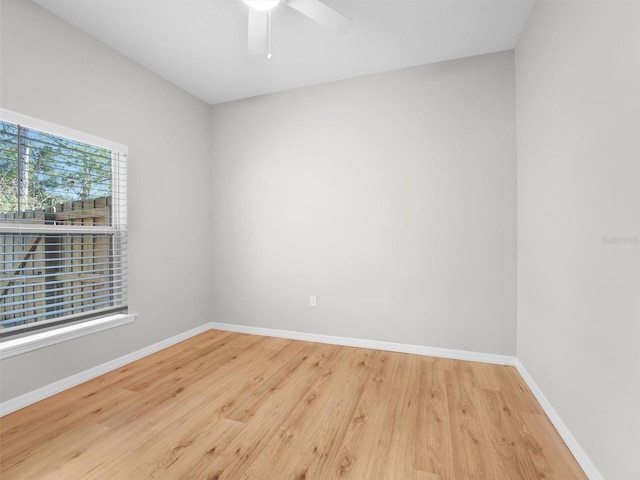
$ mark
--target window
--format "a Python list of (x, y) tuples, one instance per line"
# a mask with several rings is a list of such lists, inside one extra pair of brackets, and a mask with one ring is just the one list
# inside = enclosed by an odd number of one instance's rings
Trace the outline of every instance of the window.
[(0, 109), (0, 337), (13, 337), (43, 329), (90, 320), (127, 311), (126, 239), (126, 147)]

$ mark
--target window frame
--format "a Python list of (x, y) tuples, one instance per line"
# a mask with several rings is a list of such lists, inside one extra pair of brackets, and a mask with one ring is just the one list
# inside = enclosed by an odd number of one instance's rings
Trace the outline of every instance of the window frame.
[[(0, 233), (32, 234), (41, 233), (74, 234), (111, 234), (126, 239), (127, 229), (127, 200), (126, 183), (128, 152), (127, 146), (79, 131), (5, 109), (0, 108), (0, 120), (33, 130), (106, 149), (112, 152), (112, 169), (111, 194), (112, 200), (111, 225), (100, 226), (66, 225), (30, 225), (26, 223), (14, 222), (0, 223)], [(87, 311), (76, 319), (71, 315), (33, 323), (29, 329), (8, 327), (0, 339), (0, 359), (71, 338), (131, 322), (136, 318), (136, 314), (128, 314), (128, 301), (123, 312), (111, 313)], [(126, 295), (126, 279), (127, 259), (124, 258), (122, 266), (124, 273)]]

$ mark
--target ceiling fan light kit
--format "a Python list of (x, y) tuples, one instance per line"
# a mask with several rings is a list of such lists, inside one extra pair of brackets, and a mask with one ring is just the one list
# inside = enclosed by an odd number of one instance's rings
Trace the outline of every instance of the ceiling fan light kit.
[[(267, 58), (271, 58), (270, 42), (271, 32), (271, 10), (279, 4), (281, 0), (244, 0), (245, 4), (249, 6), (248, 17), (248, 53), (256, 55), (267, 54)], [(323, 26), (341, 33), (347, 32), (352, 23), (351, 19), (319, 0), (282, 0), (288, 6), (294, 9)]]
[(280, 0), (243, 0), (250, 8), (260, 11), (269, 11), (280, 3)]

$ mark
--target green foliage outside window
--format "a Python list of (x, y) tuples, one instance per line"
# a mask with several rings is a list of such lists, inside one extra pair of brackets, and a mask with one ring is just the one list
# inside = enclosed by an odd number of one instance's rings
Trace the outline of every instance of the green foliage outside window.
[(111, 151), (38, 131), (29, 130), (10, 123), (0, 122), (0, 211), (9, 212), (45, 209), (60, 203), (111, 196), (112, 166)]

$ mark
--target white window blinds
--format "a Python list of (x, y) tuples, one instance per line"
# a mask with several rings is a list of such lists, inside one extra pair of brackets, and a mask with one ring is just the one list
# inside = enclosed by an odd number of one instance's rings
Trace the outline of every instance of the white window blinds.
[(2, 110), (0, 114), (0, 337), (21, 334), (32, 330), (94, 318), (127, 310), (126, 225), (126, 147), (50, 124)]

